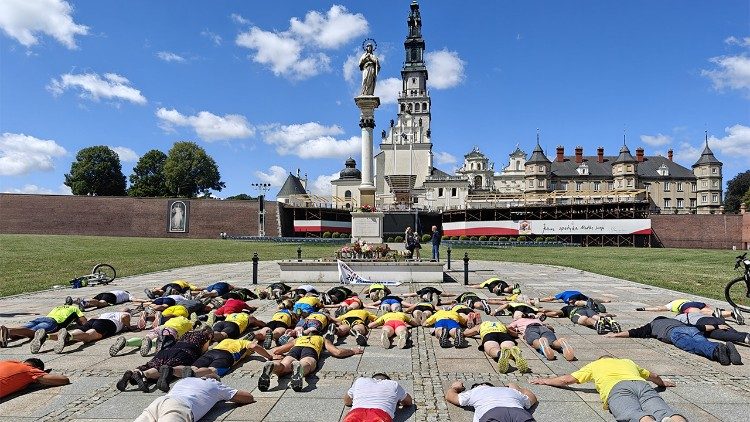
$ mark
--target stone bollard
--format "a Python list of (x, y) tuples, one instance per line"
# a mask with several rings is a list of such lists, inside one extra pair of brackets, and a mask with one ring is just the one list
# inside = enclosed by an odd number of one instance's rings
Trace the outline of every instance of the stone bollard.
[(468, 285), (469, 283), (469, 261), (468, 252), (465, 252), (464, 259), (463, 257), (464, 267), (464, 285)]
[(258, 262), (259, 260), (257, 252), (253, 252), (252, 263), (252, 283), (254, 284), (258, 284)]
[(451, 268), (451, 255), (452, 251), (450, 246), (448, 246), (447, 251), (447, 269), (450, 270)]

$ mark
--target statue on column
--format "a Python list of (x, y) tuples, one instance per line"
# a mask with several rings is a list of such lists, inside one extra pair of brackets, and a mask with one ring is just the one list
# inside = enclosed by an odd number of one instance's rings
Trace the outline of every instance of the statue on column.
[(363, 42), (364, 53), (361, 57), (359, 63), (359, 67), (362, 72), (362, 85), (360, 95), (370, 96), (374, 95), (374, 93), (377, 76), (380, 70), (380, 65), (378, 57), (373, 53), (377, 47), (376, 41), (372, 39), (368, 39)]

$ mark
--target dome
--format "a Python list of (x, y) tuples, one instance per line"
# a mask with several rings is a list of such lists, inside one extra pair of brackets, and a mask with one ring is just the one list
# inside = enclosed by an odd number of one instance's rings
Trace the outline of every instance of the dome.
[(356, 161), (351, 157), (345, 161), (345, 167), (340, 173), (340, 179), (352, 179), (361, 180), (361, 174), (360, 170), (356, 169)]

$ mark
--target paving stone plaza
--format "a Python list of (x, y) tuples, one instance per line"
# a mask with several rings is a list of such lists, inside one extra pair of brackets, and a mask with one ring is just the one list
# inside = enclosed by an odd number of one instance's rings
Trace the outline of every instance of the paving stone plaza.
[[(726, 367), (654, 340), (603, 338), (591, 329), (575, 325), (570, 320), (551, 318), (550, 322), (559, 336), (567, 337), (576, 351), (579, 361), (568, 362), (561, 358), (550, 362), (525, 344), (520, 344), (532, 370), (531, 374), (499, 374), (494, 363), (477, 350), (477, 340), (469, 339), (470, 347), (463, 349), (442, 349), (424, 328), (413, 329), (413, 348), (384, 350), (377, 340), (380, 330), (374, 330), (364, 354), (340, 360), (324, 354), (317, 373), (307, 378), (304, 390), (298, 393), (287, 388), (288, 378), (277, 385), (277, 377), (272, 379), (270, 392), (259, 392), (256, 386), (262, 363), (253, 357), (224, 377), (222, 381), (232, 387), (252, 392), (257, 402), (241, 407), (219, 404), (201, 421), (339, 421), (346, 412), (342, 398), (356, 376), (385, 372), (400, 383), (415, 398), (415, 406), (398, 412), (396, 421), (472, 421), (472, 412), (446, 403), (443, 399), (444, 389), (455, 379), (463, 380), (466, 385), (479, 381), (490, 381), (498, 385), (512, 381), (525, 385), (534, 377), (569, 373), (606, 353), (631, 359), (678, 385), (661, 393), (667, 402), (692, 421), (746, 421), (750, 412), (750, 365)], [(146, 362), (136, 351), (111, 358), (108, 353), (112, 338), (84, 347), (74, 343), (61, 354), (55, 354), (50, 343), (45, 344), (38, 355), (52, 371), (69, 376), (73, 384), (12, 395), (0, 403), (0, 421), (132, 421), (160, 392), (120, 392), (114, 386), (123, 371)], [(470, 282), (475, 283), (495, 275), (520, 283), (524, 292), (533, 296), (554, 294), (565, 289), (576, 289), (591, 295), (611, 298), (607, 308), (616, 315), (625, 329), (643, 325), (658, 313), (635, 312), (635, 307), (663, 304), (684, 294), (567, 268), (538, 265), (478, 261), (471, 263)], [(592, 421), (613, 419), (602, 407), (592, 383), (564, 389), (531, 385), (540, 402), (533, 414), (538, 421)], [(116, 280), (110, 289), (128, 289), (140, 298), (144, 287), (160, 286), (176, 279), (184, 279), (201, 286), (221, 280), (243, 287), (250, 284), (251, 263), (235, 263), (183, 268)], [(62, 303), (67, 295), (78, 294), (90, 297), (109, 288), (88, 287), (78, 290), (56, 290), (0, 299), (0, 325), (17, 326)], [(28, 342), (15, 342), (12, 348), (0, 349), (0, 359), (25, 359), (30, 357)], [(260, 277), (264, 285), (278, 277), (278, 265), (273, 262), (260, 262)], [(259, 319), (269, 318), (276, 306), (273, 301), (254, 301)], [(450, 293), (463, 291), (462, 273), (449, 273), (462, 282), (445, 282), (439, 288)], [(416, 290), (421, 286), (405, 284), (394, 289), (396, 293)], [(745, 361), (750, 363), (750, 351), (745, 347), (738, 347)], [(345, 343), (352, 348), (355, 344), (351, 337)], [(708, 303), (720, 306), (719, 302), (701, 298)], [(499, 317), (500, 321), (510, 322), (510, 317)], [(98, 312), (90, 311), (86, 316), (92, 318)]]

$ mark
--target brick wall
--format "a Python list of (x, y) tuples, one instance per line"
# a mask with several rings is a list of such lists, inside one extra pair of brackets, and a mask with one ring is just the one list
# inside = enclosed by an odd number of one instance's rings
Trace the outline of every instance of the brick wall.
[[(66, 234), (140, 237), (217, 238), (220, 232), (226, 232), (232, 235), (258, 235), (258, 201), (225, 201), (200, 199), (182, 200), (189, 203), (188, 233), (168, 233), (167, 226), (169, 198), (100, 197), (41, 195), (0, 194), (0, 233), (33, 234)], [(275, 237), (278, 231), (276, 213), (277, 209), (275, 201), (266, 201), (266, 234)]]
[(743, 249), (747, 250), (750, 249), (750, 212), (746, 212), (748, 213), (743, 214), (743, 224), (742, 235)]
[(651, 215), (653, 233), (663, 247), (688, 248), (730, 249), (734, 246), (738, 249), (748, 248), (743, 242), (743, 219), (744, 217), (745, 232), (750, 236), (750, 218), (746, 215), (731, 214), (697, 215), (688, 214), (684, 215), (664, 215)]

